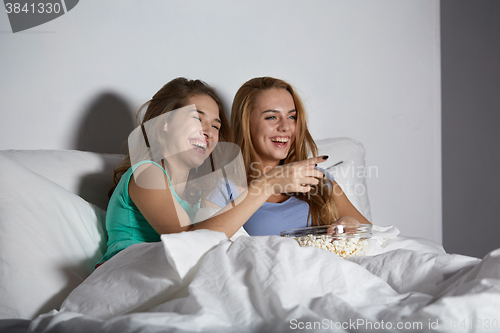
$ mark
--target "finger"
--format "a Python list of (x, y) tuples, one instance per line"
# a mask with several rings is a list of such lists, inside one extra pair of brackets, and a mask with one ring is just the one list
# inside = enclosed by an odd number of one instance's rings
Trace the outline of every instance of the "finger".
[(294, 168), (294, 169), (299, 170), (302, 172), (303, 171), (316, 170), (320, 171), (320, 169), (317, 169), (318, 164), (302, 164), (302, 163), (306, 161), (302, 161), (301, 164), (295, 165)]
[(334, 233), (337, 234), (341, 234), (346, 232), (345, 227), (344, 225), (340, 224), (341, 225), (336, 225), (334, 229)]
[(354, 225), (350, 224), (345, 226), (345, 233), (350, 233), (352, 234), (357, 232), (357, 227)]
[(300, 193), (305, 193), (309, 192), (312, 188), (307, 184), (298, 184), (295, 186), (287, 188), (285, 193), (287, 194)]
[(343, 226), (344, 233), (348, 233), (352, 234), (357, 232), (357, 227), (360, 223), (355, 219), (351, 217), (345, 216), (343, 217), (342, 217), (334, 223), (334, 225)]
[(335, 226), (329, 226), (326, 231), (327, 236), (328, 235), (331, 235), (335, 233)]
[(318, 156), (314, 158), (316, 164), (321, 163), (326, 161), (329, 157), (328, 155), (320, 155), (322, 156)]
[(300, 174), (304, 177), (313, 177), (321, 179), (324, 178), (324, 174), (322, 171), (315, 169), (306, 169)]
[(302, 178), (299, 180), (299, 184), (302, 186), (313, 185), (315, 185), (319, 184), (319, 180), (317, 178), (311, 177), (307, 177), (309, 178)]
[(310, 192), (309, 191), (313, 188), (310, 185), (306, 184), (302, 184), (298, 189), (297, 192), (304, 193)]
[(334, 235), (341, 234), (346, 232), (345, 228), (344, 227), (346, 226), (336, 224), (332, 224), (327, 228), (326, 233), (330, 235)]
[(313, 177), (309, 178), (311, 179), (309, 183), (307, 184), (314, 185), (318, 185), (320, 181), (318, 178)]
[(315, 169), (313, 164), (313, 167), (302, 167), (298, 169), (298, 173), (297, 176), (304, 177), (308, 177), (323, 178), (324, 175), (322, 171)]
[(320, 156), (314, 157), (298, 162), (298, 163), (302, 165), (308, 166), (313, 165), (324, 162), (325, 161), (329, 158), (328, 157), (327, 155), (324, 155)]

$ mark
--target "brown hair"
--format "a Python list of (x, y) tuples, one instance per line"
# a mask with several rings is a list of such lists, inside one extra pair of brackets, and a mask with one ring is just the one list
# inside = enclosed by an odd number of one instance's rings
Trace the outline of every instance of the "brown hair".
[[(140, 124), (144, 124), (148, 121), (161, 115), (188, 105), (190, 98), (194, 96), (206, 95), (212, 98), (217, 104), (219, 111), (219, 116), (221, 123), (219, 134), (219, 142), (232, 142), (232, 134), (222, 101), (217, 94), (214, 89), (204, 82), (200, 80), (189, 80), (183, 77), (178, 77), (165, 84), (151, 99), (140, 107), (138, 112), (136, 122), (139, 119), (141, 112), (145, 109), (144, 115)], [(110, 198), (122, 176), (131, 166), (130, 155), (127, 155), (122, 163), (114, 169), (113, 176), (113, 186), (107, 194)]]
[[(262, 167), (259, 163), (260, 170), (254, 167), (252, 163), (260, 161), (253, 146), (250, 131), (250, 114), (256, 103), (257, 98), (263, 91), (271, 89), (284, 89), (292, 95), (295, 105), (297, 120), (295, 139), (291, 146), (287, 156), (280, 164), (290, 163), (307, 159), (310, 155), (317, 156), (317, 147), (307, 127), (307, 122), (303, 103), (290, 84), (282, 80), (270, 77), (258, 77), (250, 80), (243, 84), (237, 92), (233, 100), (231, 116), (231, 125), (234, 135), (234, 142), (240, 146), (247, 174), (247, 180), (248, 184), (263, 173)], [(329, 225), (338, 219), (338, 210), (331, 194), (333, 183), (327, 179), (322, 179), (318, 185), (312, 187), (310, 193), (298, 193), (293, 195), (309, 204), (309, 219), (312, 225)]]

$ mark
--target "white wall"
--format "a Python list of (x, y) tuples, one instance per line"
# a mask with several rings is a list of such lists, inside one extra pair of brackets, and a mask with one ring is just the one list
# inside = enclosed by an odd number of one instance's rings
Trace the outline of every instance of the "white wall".
[[(229, 108), (235, 92), (242, 83), (255, 76), (274, 76), (290, 81), (302, 95), (308, 108), (310, 127), (315, 139), (345, 135), (363, 142), (367, 151), (366, 163), (379, 169), (367, 180), (374, 223), (381, 225), (396, 224), (404, 235), (426, 237), (441, 243), (441, 176), (439, 2), (432, 0), (406, 1), (395, 0), (321, 1), (164, 1), (107, 0), (103, 1), (82, 1), (71, 11), (55, 20), (22, 33), (11, 34), (5, 12), (0, 11), (0, 149), (82, 149), (79, 139), (95, 135), (105, 145), (102, 133), (120, 131), (121, 124), (131, 126), (129, 113), (152, 96), (164, 83), (177, 76), (203, 79), (218, 89)], [(109, 116), (103, 116), (110, 104), (117, 111)], [(105, 126), (96, 126), (95, 119), (105, 119)]]

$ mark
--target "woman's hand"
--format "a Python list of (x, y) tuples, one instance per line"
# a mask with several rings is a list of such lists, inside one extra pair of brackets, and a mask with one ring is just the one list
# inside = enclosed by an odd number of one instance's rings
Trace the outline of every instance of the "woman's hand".
[(352, 233), (356, 232), (357, 226), (357, 225), (361, 224), (359, 221), (352, 217), (348, 216), (343, 216), (340, 218), (331, 225), (327, 230), (327, 234), (333, 234)]
[(324, 177), (323, 173), (315, 168), (316, 164), (323, 162), (329, 157), (327, 156), (320, 156), (304, 160), (275, 167), (261, 177), (266, 183), (266, 187), (270, 189), (270, 194), (289, 193), (307, 193), (312, 189), (311, 185), (317, 185), (320, 179)]

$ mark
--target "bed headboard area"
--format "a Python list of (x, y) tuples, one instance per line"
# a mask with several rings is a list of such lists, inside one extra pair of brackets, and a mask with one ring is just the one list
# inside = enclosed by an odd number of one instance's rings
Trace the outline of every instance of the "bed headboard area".
[(112, 185), (112, 174), (113, 170), (123, 159), (125, 155), (96, 153), (73, 150), (0, 150), (0, 155), (22, 165), (37, 174), (42, 176), (104, 210), (106, 210), (108, 201), (107, 194)]

